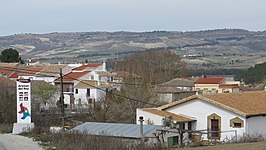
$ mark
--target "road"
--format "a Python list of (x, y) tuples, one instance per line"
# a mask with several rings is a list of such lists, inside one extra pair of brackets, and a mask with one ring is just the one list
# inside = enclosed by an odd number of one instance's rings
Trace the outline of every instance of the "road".
[(36, 142), (35, 142), (30, 138), (24, 137), (19, 135), (5, 134), (0, 134), (0, 150), (24, 150), (22, 149), (29, 150), (43, 150), (43, 148)]

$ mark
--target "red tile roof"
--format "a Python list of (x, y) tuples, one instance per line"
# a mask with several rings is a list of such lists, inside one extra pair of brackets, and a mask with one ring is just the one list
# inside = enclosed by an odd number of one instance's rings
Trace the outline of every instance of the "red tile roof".
[(220, 84), (223, 80), (224, 82), (224, 78), (220, 78), (220, 77), (215, 78), (203, 77), (205, 78), (200, 78), (193, 83), (196, 84)]
[[(92, 71), (84, 71), (82, 72), (71, 72), (63, 76), (63, 82), (72, 82), (76, 79), (78, 79), (83, 76)], [(58, 83), (58, 82), (62, 81), (61, 80), (60, 76), (59, 78), (57, 78), (54, 82)]]
[(83, 70), (87, 68), (95, 68), (103, 64), (86, 64), (84, 65), (83, 65), (79, 67), (72, 69), (75, 70)]
[(25, 70), (19, 69), (19, 71), (15, 71), (7, 77), (10, 78), (18, 78), (19, 75), (33, 75), (39, 72), (44, 68), (42, 67), (29, 67), (31, 68), (23, 69)]
[(12, 72), (17, 68), (15, 67), (0, 67), (0, 74), (5, 75), (10, 74)]

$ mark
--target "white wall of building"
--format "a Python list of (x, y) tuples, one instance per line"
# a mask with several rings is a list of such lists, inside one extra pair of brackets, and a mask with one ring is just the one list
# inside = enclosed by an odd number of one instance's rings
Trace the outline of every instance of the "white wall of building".
[[(88, 104), (88, 100), (89, 98), (94, 99), (96, 100), (94, 101), (98, 101), (103, 97), (105, 97), (105, 89), (99, 90), (101, 89), (90, 88), (90, 96), (87, 96), (87, 89), (80, 89), (75, 88), (74, 90), (74, 94), (75, 104), (79, 104), (79, 99), (81, 100), (81, 104)], [(78, 90), (78, 93), (76, 93), (76, 89)]]
[[(216, 106), (214, 105), (198, 99), (194, 100), (192, 100), (187, 102), (170, 108), (165, 111), (171, 112), (177, 114), (181, 114), (196, 118), (197, 121), (193, 123), (196, 125), (196, 130), (203, 130), (207, 129), (207, 124), (208, 116), (214, 113), (220, 116), (221, 118), (221, 131), (225, 131), (236, 130), (238, 135), (242, 136), (245, 131), (245, 123), (246, 119), (243, 117), (230, 111), (224, 109)], [(244, 127), (240, 128), (236, 128), (230, 127), (230, 120), (234, 118), (237, 117), (243, 120), (244, 122)], [(222, 133), (221, 136), (221, 140), (222, 140), (227, 136), (229, 139), (235, 135), (232, 131), (227, 133)]]
[(146, 125), (148, 124), (148, 120), (149, 120), (155, 125), (162, 125), (162, 119), (165, 118), (160, 116), (147, 112), (148, 111), (144, 111), (141, 109), (137, 108), (136, 113), (136, 123), (139, 124), (141, 123), (138, 121), (140, 116), (142, 116), (144, 120), (143, 124)]
[(266, 116), (254, 116), (256, 117), (251, 117), (247, 119), (246, 126), (246, 133), (252, 136), (258, 135), (262, 135), (265, 139), (266, 137)]

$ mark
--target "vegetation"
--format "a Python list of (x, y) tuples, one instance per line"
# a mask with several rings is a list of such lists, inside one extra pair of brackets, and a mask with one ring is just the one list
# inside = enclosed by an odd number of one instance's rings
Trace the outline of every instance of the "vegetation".
[(256, 64), (254, 67), (250, 67), (247, 71), (245, 71), (237, 76), (239, 77), (237, 78), (240, 78), (244, 80), (246, 84), (247, 83), (257, 83), (266, 82), (266, 62), (260, 64)]
[(0, 115), (0, 124), (11, 124), (15, 122), (16, 120), (16, 108), (17, 110), (16, 101), (16, 82), (14, 81), (12, 81), (6, 78), (0, 78)]
[(147, 50), (147, 51), (129, 56), (116, 62), (115, 69), (117, 71), (122, 71), (130, 73), (128, 74), (138, 75), (142, 77), (146, 83), (151, 84), (155, 84), (165, 82), (177, 77), (187, 77), (188, 75), (188, 71), (186, 67), (185, 63), (182, 62), (180, 57), (173, 52), (167, 50), (163, 51), (155, 51)]
[(10, 49), (5, 49), (5, 50), (1, 52), (0, 58), (1, 62), (11, 63), (14, 62), (18, 62), (22, 63), (21, 57), (20, 57), (18, 52), (16, 52), (18, 51), (12, 48), (8, 48)]
[(22, 133), (22, 135), (30, 137), (32, 137), (36, 140), (41, 141), (41, 145), (43, 145), (46, 149), (67, 150), (107, 150), (105, 149), (112, 150), (161, 150), (166, 149), (159, 146), (148, 144), (142, 144), (135, 142), (126, 141), (121, 138), (106, 137), (100, 136), (94, 136), (88, 135), (84, 133), (72, 132), (65, 132), (51, 133), (43, 128), (35, 128), (30, 132), (26, 133)]

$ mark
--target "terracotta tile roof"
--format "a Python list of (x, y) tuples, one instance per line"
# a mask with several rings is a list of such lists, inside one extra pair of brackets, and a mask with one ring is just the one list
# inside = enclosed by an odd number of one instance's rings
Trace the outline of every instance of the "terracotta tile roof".
[(155, 108), (145, 108), (141, 109), (141, 110), (157, 115), (163, 117), (171, 117), (171, 119), (177, 122), (191, 122), (196, 120), (194, 119), (193, 119), (180, 115), (175, 114), (170, 112), (159, 110)]
[(233, 93), (220, 94), (202, 95), (194, 95), (184, 99), (167, 104), (157, 108), (157, 109), (162, 110), (164, 110), (175, 106), (195, 99), (199, 99), (215, 105), (217, 106), (246, 117), (266, 114), (266, 93), (265, 91), (261, 91), (259, 92), (253, 92)]
[[(71, 72), (63, 76), (63, 82), (72, 82), (76, 80), (74, 79), (78, 79), (83, 76), (92, 71), (84, 71), (82, 72)], [(58, 83), (58, 82), (62, 81), (61, 80), (60, 76), (59, 78), (57, 78), (54, 82)]]
[(13, 66), (7, 66), (9, 67), (2, 66), (4, 67), (0, 67), (0, 74), (5, 75), (11, 74), (17, 67)]
[(8, 78), (17, 79), (18, 77), (19, 72), (14, 71), (14, 72), (9, 75)]
[(46, 67), (39, 72), (38, 71), (37, 75), (50, 76), (59, 76), (60, 70), (60, 68), (63, 68), (67, 66), (66, 64), (62, 64), (60, 65), (50, 65)]
[(14, 78), (12, 79), (18, 78), (19, 75), (34, 75), (43, 69), (43, 67), (29, 67), (31, 68), (21, 69), (21, 68), (17, 70), (19, 71), (15, 71), (8, 76), (8, 78)]
[(43, 69), (45, 68), (43, 67), (32, 67), (28, 68), (22, 71), (20, 71), (19, 75), (33, 75), (39, 72)]
[(73, 87), (76, 88), (83, 89), (92, 88), (109, 88), (113, 85), (107, 83), (99, 82), (99, 85), (98, 82), (95, 80), (83, 80), (81, 81)]
[(224, 78), (216, 77), (216, 78), (202, 77), (204, 78), (200, 78), (193, 83), (196, 84), (220, 84), (223, 80), (224, 82)]
[(86, 64), (84, 65), (83, 65), (79, 67), (72, 69), (75, 70), (83, 70), (87, 68), (95, 68), (103, 64)]

